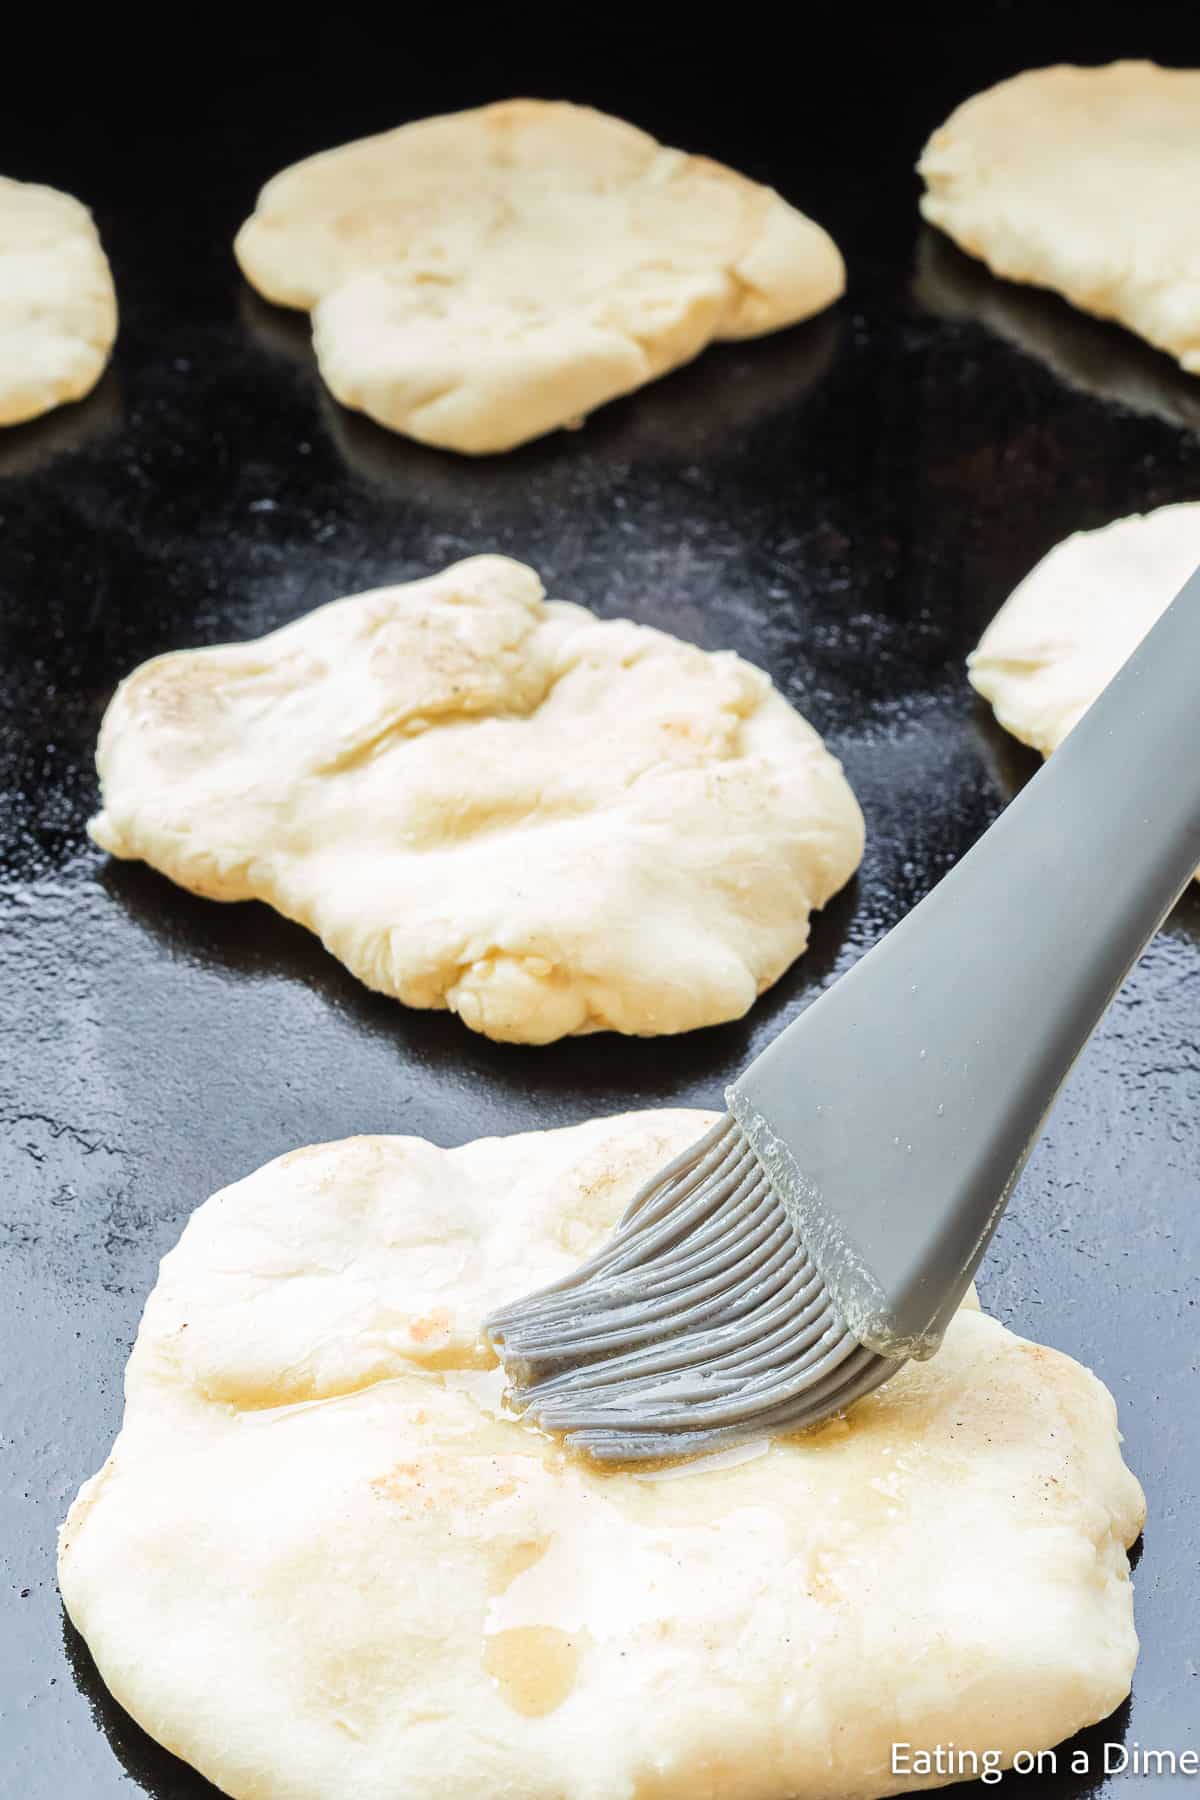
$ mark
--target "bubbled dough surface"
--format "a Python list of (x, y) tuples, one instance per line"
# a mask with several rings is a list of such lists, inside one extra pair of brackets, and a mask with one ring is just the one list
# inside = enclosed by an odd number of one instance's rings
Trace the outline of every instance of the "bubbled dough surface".
[(671, 1033), (739, 1016), (806, 946), (809, 914), (847, 881), (862, 856), (862, 816), (838, 764), (763, 673), (728, 652), (712, 654), (630, 621), (602, 621), (572, 603), (548, 602), (533, 570), (501, 557), (476, 557), (429, 579), (339, 600), (256, 642), (169, 654), (142, 665), (120, 686), (103, 722), (97, 757), (104, 805), (90, 832), (113, 855), (142, 858), (190, 890), (222, 900), (261, 899), (312, 929), (368, 985), (416, 1007), (451, 1007), (471, 1027), (497, 1039), (536, 1042), (603, 1028), (638, 1034)]
[(586, 107), (524, 99), (421, 121), (311, 157), (271, 179), (235, 243), (244, 274), (270, 301), (312, 311), (316, 354), (323, 377), (339, 401), (421, 441), (471, 453), (503, 450), (564, 424), (690, 359), (714, 339), (754, 336), (806, 318), (831, 303), (845, 287), (842, 259), (826, 232), (771, 191), (714, 162), (665, 148), (639, 129)]
[(1142, 1494), (1121, 1460), (1111, 1396), (1068, 1357), (1023, 1341), (969, 1306), (953, 1322), (942, 1351), (819, 1432), (652, 1476), (586, 1468), (499, 1411), (499, 1380), (475, 1334), (487, 1309), (565, 1271), (603, 1239), (640, 1182), (711, 1123), (712, 1114), (660, 1110), (442, 1150), (414, 1138), (364, 1138), (292, 1152), (200, 1206), (162, 1267), (127, 1370), (125, 1423), (108, 1462), (82, 1490), (63, 1529), (59, 1572), (66, 1604), (113, 1692), (147, 1730), (240, 1800), (384, 1800), (518, 1794), (525, 1800), (765, 1800), (872, 1796), (920, 1784), (889, 1775), (892, 1740), (1016, 1751), (1048, 1746), (1113, 1709), (1127, 1693), (1136, 1651), (1125, 1549), (1142, 1523)]
[(932, 135), (918, 166), (927, 188), (921, 203), (922, 214), (999, 275), (1055, 290), (1085, 311), (1120, 322), (1177, 359), (1186, 371), (1200, 370), (1200, 70), (1171, 70), (1146, 62), (1126, 61), (1092, 69), (1065, 65), (1025, 72), (969, 99)]
[(1200, 502), (1184, 502), (1116, 520), (1103, 528), (1075, 533), (1054, 547), (1016, 587), (968, 659), (969, 679), (993, 708), (998, 721), (1018, 739), (1049, 756), (1115, 675), (1200, 564)]
[(102, 375), (116, 334), (117, 307), (110, 269), (90, 214), (78, 200), (51, 187), (0, 177), (0, 426), (26, 421), (89, 393)]

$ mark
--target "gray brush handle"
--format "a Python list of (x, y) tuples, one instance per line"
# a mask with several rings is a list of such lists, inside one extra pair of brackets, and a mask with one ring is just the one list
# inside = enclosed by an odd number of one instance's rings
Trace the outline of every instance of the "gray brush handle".
[(931, 1355), (965, 1291), (1058, 1089), (1122, 980), (1200, 863), (1200, 576), (1198, 571), (1060, 747), (969, 852), (918, 906), (758, 1057), (728, 1093), (730, 1108), (769, 1171), (851, 1331), (884, 1355)]

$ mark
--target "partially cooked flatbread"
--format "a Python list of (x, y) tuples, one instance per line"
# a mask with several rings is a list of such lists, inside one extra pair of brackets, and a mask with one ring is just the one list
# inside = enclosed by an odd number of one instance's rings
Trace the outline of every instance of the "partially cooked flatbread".
[(1021, 582), (997, 614), (968, 660), (969, 678), (978, 692), (991, 703), (999, 722), (1018, 739), (1049, 756), (1128, 659), (1200, 563), (1200, 501), (1166, 506), (1144, 515), (1132, 515), (1095, 530), (1077, 532), (1054, 547)]
[(1109, 1713), (1127, 1694), (1136, 1653), (1126, 1552), (1143, 1519), (1141, 1490), (1121, 1461), (1112, 1398), (1084, 1368), (967, 1308), (952, 1323), (942, 1350), (818, 1432), (651, 1474), (585, 1467), (502, 1411), (500, 1381), (476, 1332), (488, 1309), (564, 1272), (601, 1241), (641, 1181), (712, 1122), (709, 1114), (645, 1113), (442, 1151), (414, 1138), (363, 1138), (291, 1153), (202, 1205), (163, 1264), (127, 1370), (125, 1422), (108, 1462), (83, 1488), (62, 1530), (60, 1576), (64, 1598), (110, 1689), (150, 1733), (239, 1800), (476, 1800), (497, 1794), (531, 1800), (857, 1800), (931, 1784), (891, 1769), (893, 1742), (1011, 1755), (1048, 1746)]
[(114, 856), (142, 858), (190, 890), (223, 900), (262, 899), (310, 928), (368, 985), (416, 1007), (448, 1007), (489, 1037), (538, 1043), (603, 1028), (644, 1035), (676, 1032), (740, 1016), (806, 946), (809, 915), (850, 879), (863, 851), (862, 815), (837, 762), (762, 672), (727, 652), (712, 654), (630, 621), (601, 621), (578, 605), (547, 600), (533, 570), (498, 556), (465, 561), (432, 578), (338, 600), (256, 642), (172, 654), (148, 661), (121, 685), (104, 718), (98, 753), (104, 807), (89, 829)]
[(1186, 371), (1200, 371), (1200, 70), (1164, 69), (1151, 63), (1126, 61), (1102, 67), (1057, 66), (1022, 73), (967, 100), (928, 141), (918, 168), (928, 187), (920, 205), (924, 216), (1001, 276), (1056, 290), (1085, 311), (1120, 322), (1178, 359)]
[(0, 426), (26, 421), (87, 394), (96, 385), (107, 363), (117, 328), (116, 300), (110, 270), (90, 213), (78, 200), (53, 188), (0, 177)]
[(235, 244), (246, 277), (271, 301), (312, 311), (317, 363), (340, 402), (418, 440), (472, 454), (504, 450), (563, 425), (694, 357), (714, 339), (751, 337), (809, 317), (835, 300), (845, 287), (843, 261), (828, 234), (772, 191), (712, 161), (665, 148), (632, 126), (586, 107), (521, 99), (418, 122), (311, 157), (270, 180)]

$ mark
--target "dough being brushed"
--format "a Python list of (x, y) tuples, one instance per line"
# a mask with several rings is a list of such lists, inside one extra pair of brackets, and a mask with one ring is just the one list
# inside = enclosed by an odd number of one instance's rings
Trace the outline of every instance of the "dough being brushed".
[(0, 426), (24, 422), (86, 395), (96, 385), (107, 363), (117, 330), (117, 307), (111, 272), (89, 211), (76, 199), (50, 187), (0, 177)]
[(1120, 519), (1100, 529), (1077, 532), (1050, 550), (1011, 594), (968, 659), (969, 680), (992, 706), (999, 723), (1021, 741), (1049, 756), (1130, 656), (1200, 563), (1200, 502), (1184, 502)]
[(810, 317), (844, 291), (844, 264), (829, 235), (773, 192), (716, 163), (666, 148), (631, 125), (588, 108), (561, 102), (516, 100), (416, 122), (309, 158), (268, 181), (234, 245), (244, 274), (269, 301), (312, 311), (317, 364), (338, 401), (420, 441), (468, 453), (501, 452), (565, 424), (693, 358), (713, 339), (752, 337)]
[(982, 258), (997, 275), (1054, 289), (1083, 310), (1118, 321), (1177, 359), (1191, 373), (1200, 368), (1200, 70), (1162, 68), (1150, 62), (1123, 61), (1100, 67), (1057, 66), (1022, 73), (967, 100), (930, 139), (918, 165), (927, 187), (920, 210), (964, 249)]
[(600, 621), (580, 606), (547, 600), (533, 570), (498, 556), (479, 556), (428, 579), (338, 600), (256, 642), (162, 655), (139, 668), (118, 689), (103, 722), (97, 756), (104, 808), (89, 828), (95, 841), (118, 857), (140, 857), (192, 891), (223, 900), (262, 899), (314, 931), (368, 985), (416, 1007), (448, 1007), (491, 1038), (538, 1043), (599, 1028), (644, 1035), (681, 1031), (740, 1016), (806, 947), (809, 916), (847, 881), (862, 857), (863, 817), (837, 762), (762, 672), (727, 652), (712, 654), (630, 621)]
[(501, 1381), (476, 1333), (487, 1310), (565, 1271), (601, 1242), (642, 1180), (704, 1130), (713, 1115), (666, 1110), (440, 1150), (414, 1138), (361, 1138), (288, 1154), (200, 1206), (162, 1266), (127, 1370), (125, 1420), (108, 1462), (81, 1490), (62, 1531), (59, 1570), (65, 1604), (112, 1692), (148, 1732), (238, 1800), (475, 1800), (494, 1794), (553, 1800), (861, 1800), (939, 1783), (891, 1769), (893, 1743), (1011, 1756), (1048, 1747), (1111, 1712), (1127, 1695), (1137, 1650), (1126, 1552), (1144, 1518), (1140, 1486), (1122, 1463), (1113, 1399), (1086, 1369), (966, 1306), (938, 1352), (820, 1431), (654, 1472), (586, 1467), (502, 1411)]

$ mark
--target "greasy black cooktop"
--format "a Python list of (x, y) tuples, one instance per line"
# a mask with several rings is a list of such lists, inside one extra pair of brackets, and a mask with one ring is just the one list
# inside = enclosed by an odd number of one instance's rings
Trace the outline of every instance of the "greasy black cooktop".
[[(1200, 64), (1200, 28), (1190, 7), (925, 6), (885, 17), (814, 4), (806, 53), (786, 51), (747, 13), (723, 37), (643, 11), (641, 21), (448, 5), (380, 37), (350, 17), (278, 33), (186, 7), (135, 57), (94, 29), (28, 62), (29, 82), (6, 80), (0, 170), (65, 187), (92, 204), (115, 270), (123, 321), (114, 365), (87, 402), (0, 436), (0, 1167), (1, 1528), (0, 1791), (24, 1800), (211, 1793), (110, 1702), (59, 1606), (53, 1533), (80, 1479), (99, 1465), (120, 1419), (121, 1372), (158, 1259), (209, 1192), (291, 1146), (357, 1132), (416, 1131), (444, 1144), (658, 1102), (716, 1103), (733, 1072), (935, 883), (1032, 771), (1035, 759), (1002, 736), (964, 681), (963, 658), (1016, 580), (1064, 533), (1200, 493), (1200, 384), (1120, 332), (1082, 319), (1051, 298), (1005, 287), (918, 225), (911, 165), (927, 132), (967, 93), (1025, 65), (1135, 54)], [(112, 865), (86, 841), (96, 726), (117, 678), (155, 651), (259, 633), (337, 595), (419, 574), (487, 548), (531, 561), (554, 593), (739, 652), (765, 667), (842, 756), (869, 823), (861, 875), (816, 923), (811, 952), (739, 1023), (669, 1041), (592, 1038), (540, 1051), (490, 1045), (447, 1016), (419, 1014), (367, 993), (306, 935), (255, 904), (226, 909), (183, 894), (143, 867)], [(504, 458), (472, 463), (412, 446), (338, 409), (316, 379), (303, 321), (259, 304), (241, 282), (228, 245), (261, 180), (298, 155), (419, 115), (522, 92), (588, 100), (772, 182), (834, 231), (852, 271), (847, 300), (816, 322), (761, 343), (723, 348), (589, 422)], [(1011, 1324), (1085, 1359), (1112, 1387), (1150, 1513), (1135, 1584), (1142, 1650), (1132, 1702), (1083, 1741), (1200, 1749), (1200, 1416), (1196, 1405), (1200, 1272), (1200, 894), (1189, 893), (1145, 957), (1076, 1070), (980, 1276), (985, 1303)], [(1040, 1794), (1090, 1791), (1095, 1778), (1029, 1779)]]

